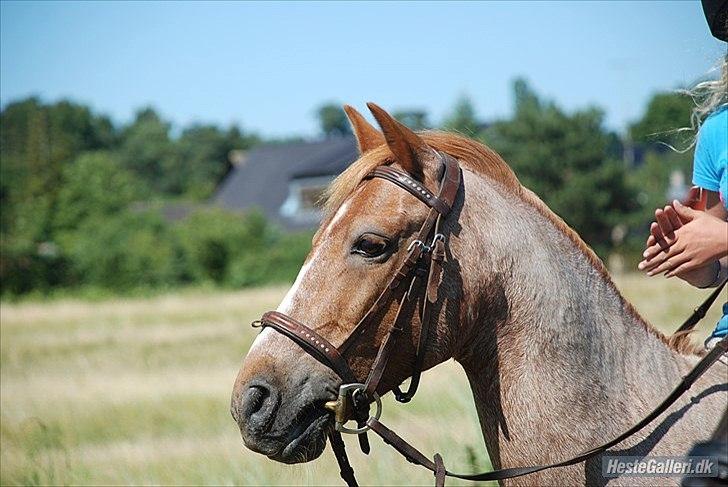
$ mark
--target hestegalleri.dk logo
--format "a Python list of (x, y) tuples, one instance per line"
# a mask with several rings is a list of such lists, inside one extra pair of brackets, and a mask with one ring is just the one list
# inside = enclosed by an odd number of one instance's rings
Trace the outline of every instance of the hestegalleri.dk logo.
[(719, 474), (716, 466), (718, 462), (716, 458), (705, 456), (676, 457), (661, 456), (647, 457), (629, 456), (603, 456), (602, 461), (602, 472), (605, 477), (640, 476), (651, 477), (681, 476), (704, 477), (715, 477)]

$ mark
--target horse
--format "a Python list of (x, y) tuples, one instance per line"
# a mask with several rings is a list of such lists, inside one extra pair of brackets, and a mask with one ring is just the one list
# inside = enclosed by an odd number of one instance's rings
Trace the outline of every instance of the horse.
[[(574, 455), (626, 430), (654, 407), (706, 353), (686, 336), (667, 337), (643, 319), (617, 289), (603, 263), (578, 235), (531, 191), (520, 184), (514, 172), (498, 154), (481, 143), (457, 134), (435, 131), (412, 132), (375, 104), (368, 104), (381, 129), (375, 128), (355, 109), (345, 106), (361, 155), (329, 186), (322, 224), (312, 239), (312, 249), (277, 311), (309, 325), (319, 335), (338, 348), (372, 306), (390, 277), (402, 264), (430, 210), (420, 199), (382, 178), (366, 177), (379, 167), (392, 167), (434, 193), (443, 175), (442, 154), (457, 161), (463, 180), (439, 231), (447, 241), (437, 295), (430, 310), (431, 324), (422, 338), (423, 324), (415, 303), (402, 324), (399, 337), (374, 392), (381, 395), (394, 390), (411, 375), (420, 342), (425, 343), (422, 368), (426, 370), (452, 358), (463, 367), (472, 391), (485, 445), (495, 468), (554, 462)], [(343, 379), (289, 338), (267, 327), (255, 338), (234, 383), (230, 408), (247, 448), (283, 463), (308, 462), (322, 454), (335, 420), (325, 404), (335, 399)], [(717, 363), (655, 422), (608, 451), (609, 455), (644, 456), (684, 456), (695, 442), (709, 438), (728, 404), (727, 368)], [(600, 456), (578, 464), (502, 481), (504, 485), (593, 485), (678, 484), (679, 478), (603, 477)], [(358, 336), (344, 357), (358, 381), (367, 377), (390, 326), (399, 317), (401, 300), (392, 299), (382, 308), (369, 332)]]

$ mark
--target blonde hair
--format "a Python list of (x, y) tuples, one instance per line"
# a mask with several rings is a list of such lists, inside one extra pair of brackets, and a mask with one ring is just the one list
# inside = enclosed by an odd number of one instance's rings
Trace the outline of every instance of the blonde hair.
[(694, 126), (699, 126), (705, 118), (715, 111), (727, 105), (728, 105), (728, 54), (712, 69), (720, 69), (720, 77), (715, 80), (707, 80), (699, 83), (691, 90), (686, 93), (693, 99), (695, 106), (692, 113), (691, 120)]
[(728, 106), (728, 55), (726, 55), (709, 71), (714, 71), (719, 70), (720, 76), (716, 79), (711, 79), (697, 83), (694, 87), (690, 89), (678, 90), (679, 93), (689, 96), (693, 101), (694, 107), (691, 113), (690, 126), (677, 129), (673, 132), (679, 133), (688, 131), (693, 134), (689, 141), (689, 145), (685, 148), (681, 150), (670, 147), (678, 152), (682, 153), (686, 152), (694, 147), (697, 141), (698, 133), (703, 122), (713, 113), (727, 106)]

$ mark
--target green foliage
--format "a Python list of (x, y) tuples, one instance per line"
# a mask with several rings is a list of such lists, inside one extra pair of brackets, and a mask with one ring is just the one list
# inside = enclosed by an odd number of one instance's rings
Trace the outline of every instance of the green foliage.
[(662, 142), (682, 149), (685, 141), (694, 135), (693, 130), (679, 132), (679, 129), (690, 127), (690, 116), (694, 105), (692, 100), (688, 95), (672, 92), (658, 93), (652, 96), (641, 119), (630, 125), (628, 132), (631, 139), (634, 143), (643, 144), (658, 142)]
[(157, 192), (166, 192), (170, 187), (165, 168), (173, 166), (173, 143), (169, 136), (170, 124), (162, 119), (152, 108), (145, 108), (137, 113), (134, 122), (122, 131), (122, 142), (119, 148), (119, 156), (123, 165), (134, 173), (140, 180), (145, 181)]
[(321, 132), (326, 136), (339, 136), (351, 134), (351, 128), (347, 117), (340, 104), (334, 103), (325, 103), (318, 108), (316, 113), (318, 118)]
[(93, 217), (85, 220), (73, 234), (68, 236), (64, 242), (64, 250), (71, 264), (71, 271), (76, 280), (71, 284), (84, 284), (116, 290), (127, 290), (139, 287), (158, 287), (176, 284), (181, 273), (178, 250), (168, 227), (160, 216), (152, 212), (125, 211), (111, 218)]
[(69, 266), (67, 260), (59, 254), (57, 246), (51, 242), (38, 243), (25, 239), (16, 239), (3, 236), (2, 243), (2, 253), (0, 257), (0, 291), (5, 295), (18, 295), (36, 291), (46, 292), (52, 288), (67, 284)]
[(511, 120), (498, 121), (482, 133), (483, 138), (510, 163), (523, 184), (535, 192), (591, 245), (603, 255), (611, 246), (610, 235), (612, 227), (638, 206), (626, 177), (626, 166), (621, 162), (607, 157), (612, 139), (603, 127), (603, 113), (600, 109), (590, 108), (567, 114), (553, 103), (540, 100), (524, 81), (519, 80), (514, 84), (515, 114)]
[(424, 110), (399, 110), (392, 113), (393, 117), (408, 127), (413, 130), (424, 130), (431, 127), (431, 125), (428, 119), (428, 113)]
[[(292, 280), (310, 248), (310, 233), (287, 234), (268, 223), (260, 214), (239, 215), (211, 209), (201, 210), (176, 223), (164, 220), (157, 209), (172, 199), (198, 202), (209, 197), (231, 168), (230, 155), (259, 143), (259, 138), (234, 126), (194, 125), (176, 130), (152, 108), (141, 109), (131, 123), (116, 128), (107, 117), (93, 113), (88, 107), (66, 101), (49, 104), (31, 98), (7, 104), (0, 114), (0, 289), (6, 295), (90, 287), (113, 291), (203, 283), (233, 287)], [(630, 126), (626, 146), (637, 154), (635, 167), (622, 162), (623, 145), (619, 136), (604, 129), (602, 111), (592, 107), (567, 114), (554, 103), (540, 98), (523, 79), (514, 81), (514, 115), (484, 129), (468, 96), (459, 97), (443, 127), (485, 140), (510, 163), (523, 183), (534, 191), (600, 253), (640, 248), (655, 207), (665, 204), (671, 176), (677, 169), (688, 179), (691, 155), (668, 151), (666, 144), (682, 148), (694, 133), (674, 131), (689, 124), (691, 99), (674, 93), (658, 94), (651, 99), (642, 118)], [(337, 136), (351, 133), (347, 118), (339, 105), (326, 103), (317, 112), (323, 134)], [(430, 127), (425, 110), (395, 111), (394, 116), (415, 130)], [(616, 225), (627, 229), (627, 241), (618, 249), (611, 240)]]
[[(170, 137), (171, 125), (150, 108), (140, 110), (132, 124), (117, 130), (107, 117), (94, 114), (88, 107), (67, 101), (46, 105), (34, 97), (9, 104), (0, 112), (0, 202), (3, 210), (0, 217), (0, 280), (2, 293), (18, 294), (38, 290), (45, 292), (59, 286), (90, 285), (123, 289), (138, 285), (151, 286), (173, 283), (191, 273), (180, 268), (180, 251), (167, 224), (155, 215), (140, 212), (148, 200), (183, 196), (196, 200), (208, 197), (230, 168), (229, 156), (230, 151), (247, 149), (258, 141), (256, 136), (242, 133), (235, 125), (224, 131), (214, 126), (194, 126), (186, 128), (178, 138)], [(113, 282), (113, 265), (119, 265), (118, 282)], [(89, 256), (100, 259), (98, 268), (93, 266)], [(162, 239), (156, 247), (154, 239)], [(137, 279), (131, 275), (138, 270)]]
[(95, 150), (114, 143), (113, 127), (107, 118), (96, 116), (86, 107), (66, 101), (44, 106), (36, 97), (8, 104), (0, 114), (0, 203), (2, 210), (0, 220), (0, 281), (3, 292), (23, 293), (33, 289), (43, 289), (63, 283), (67, 264), (52, 241), (56, 205), (64, 166), (82, 151)]
[[(17, 234), (20, 230), (14, 225), (17, 220), (31, 217), (36, 223), (36, 235), (23, 235), (30, 238), (47, 238), (51, 219), (51, 212), (57, 195), (62, 167), (82, 151), (99, 149), (114, 143), (113, 127), (107, 118), (93, 115), (87, 107), (64, 101), (44, 106), (36, 97), (6, 105), (0, 114), (0, 203), (3, 207), (1, 223), (3, 233)], [(16, 209), (30, 213), (16, 214)]]
[(286, 234), (271, 226), (260, 213), (254, 212), (245, 216), (216, 209), (210, 209), (197, 212), (191, 215), (178, 225), (177, 230), (190, 278), (194, 282), (206, 281), (237, 288), (273, 282), (281, 282), (293, 279), (310, 249), (311, 233)]
[[(148, 194), (136, 177), (121, 166), (112, 153), (98, 151), (85, 153), (63, 169), (62, 180), (53, 220), (53, 234), (60, 253), (69, 263), (64, 285), (74, 285), (79, 283), (116, 289), (128, 289), (138, 285), (155, 285), (170, 281), (156, 277), (164, 272), (154, 267), (165, 266), (164, 244), (154, 249), (152, 237), (164, 237), (163, 222), (154, 215), (128, 211), (131, 205)], [(143, 271), (137, 276), (132, 275), (137, 271)]]
[(130, 172), (122, 167), (115, 156), (108, 152), (89, 152), (81, 155), (78, 159), (64, 167), (54, 218), (54, 231), (62, 233), (74, 230), (87, 219), (100, 219), (112, 216), (127, 209), (132, 203), (149, 195), (143, 184)]
[(295, 234), (279, 234), (270, 247), (266, 249), (262, 249), (257, 252), (246, 252), (232, 263), (228, 280), (228, 284), (233, 287), (243, 287), (259, 285), (269, 283), (281, 283), (290, 282), (294, 279), (310, 250), (312, 234), (307, 231)]
[(231, 262), (249, 253), (259, 258), (261, 252), (274, 238), (274, 231), (259, 213), (251, 213), (244, 218), (240, 215), (217, 209), (209, 209), (195, 212), (178, 224), (176, 229), (184, 255), (190, 279), (194, 281), (209, 281), (219, 284), (227, 283)]
[(173, 157), (164, 160), (169, 167), (164, 167), (164, 185), (165, 191), (171, 194), (183, 194), (195, 200), (200, 200), (211, 196), (219, 183), (231, 169), (230, 156), (231, 151), (247, 149), (258, 141), (255, 136), (245, 136), (235, 125), (224, 131), (213, 125), (194, 125), (184, 130), (174, 146)]
[(445, 129), (457, 132), (467, 136), (474, 136), (478, 133), (480, 124), (477, 118), (474, 106), (472, 100), (466, 95), (462, 95), (456, 102), (452, 112), (442, 124)]

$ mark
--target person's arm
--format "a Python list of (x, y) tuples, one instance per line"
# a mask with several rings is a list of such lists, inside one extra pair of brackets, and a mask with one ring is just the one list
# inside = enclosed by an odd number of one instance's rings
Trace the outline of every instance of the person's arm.
[[(694, 285), (702, 287), (712, 284), (715, 279), (718, 262), (709, 255), (721, 256), (728, 248), (728, 227), (725, 222), (728, 213), (719, 198), (721, 168), (725, 165), (725, 147), (726, 143), (725, 120), (711, 117), (703, 125), (699, 133), (694, 157), (693, 172), (693, 184), (697, 186), (691, 190), (687, 206), (706, 211), (697, 212), (685, 206), (672, 205), (655, 211), (655, 222), (652, 223), (643, 256), (644, 260), (637, 267), (652, 276), (666, 271), (668, 277), (675, 275)], [(695, 247), (696, 245), (706, 247), (701, 249)]]
[(710, 191), (706, 191), (707, 195), (706, 212), (722, 220), (728, 220), (728, 210), (721, 202), (719, 193), (715, 191)]

